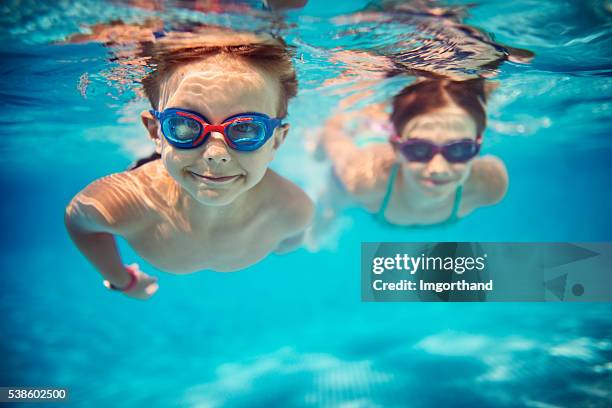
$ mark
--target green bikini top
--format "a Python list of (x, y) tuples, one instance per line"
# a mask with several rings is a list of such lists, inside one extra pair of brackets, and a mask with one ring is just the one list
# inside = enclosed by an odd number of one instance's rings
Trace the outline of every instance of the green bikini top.
[[(381, 206), (377, 214), (377, 218), (388, 223), (385, 219), (384, 215), (391, 197), (392, 192), (394, 183), (398, 173), (400, 167), (399, 163), (395, 163), (392, 167), (385, 195), (382, 202)], [(456, 190), (454, 203), (453, 208), (451, 214), (448, 219), (440, 223), (434, 224), (431, 226), (435, 225), (438, 226), (442, 225), (456, 222), (458, 218), (457, 214), (460, 206), (462, 195), (463, 186), (459, 185)]]

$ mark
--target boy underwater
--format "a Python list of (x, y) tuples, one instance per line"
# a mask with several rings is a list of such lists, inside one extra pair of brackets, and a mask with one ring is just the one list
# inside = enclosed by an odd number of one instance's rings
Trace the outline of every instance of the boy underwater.
[(285, 42), (276, 38), (213, 28), (203, 34), (182, 33), (170, 34), (151, 43), (150, 63), (155, 69), (143, 79), (143, 89), (154, 109), (141, 112), (141, 119), (161, 159), (150, 161), (132, 170), (110, 175), (96, 180), (75, 196), (66, 209), (66, 227), (75, 244), (106, 279), (105, 285), (133, 298), (147, 299), (158, 290), (157, 279), (140, 271), (137, 265), (124, 266), (116, 245), (115, 236), (123, 237), (141, 257), (160, 270), (180, 275), (207, 269), (222, 272), (241, 270), (259, 261), (273, 251), (286, 252), (296, 247), (313, 216), (313, 204), (306, 194), (297, 186), (267, 167), (288, 133), (289, 125), (281, 121), (287, 114), (288, 100), (297, 94), (297, 79)]

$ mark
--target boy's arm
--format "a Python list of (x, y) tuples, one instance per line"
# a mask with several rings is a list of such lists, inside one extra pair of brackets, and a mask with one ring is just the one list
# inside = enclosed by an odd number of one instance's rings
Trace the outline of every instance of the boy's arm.
[(65, 219), (66, 227), (72, 240), (82, 253), (110, 283), (117, 287), (123, 288), (128, 286), (131, 279), (123, 264), (119, 255), (114, 236), (110, 233), (106, 232), (93, 232), (93, 225), (89, 226), (85, 225), (81, 222), (82, 214), (76, 215), (77, 210), (72, 209), (70, 204), (66, 212)]
[[(128, 188), (119, 186), (129, 186), (132, 181), (128, 175), (118, 174), (95, 181), (74, 197), (66, 209), (65, 216), (65, 224), (70, 236), (75, 244), (83, 254), (112, 285), (123, 289), (130, 283), (132, 278), (124, 266), (117, 247), (114, 235), (124, 235), (139, 227), (138, 221), (147, 217), (138, 216), (137, 211), (142, 212), (142, 205), (138, 206), (135, 201), (135, 196)], [(147, 298), (142, 293), (138, 293), (146, 282), (146, 275), (138, 272), (139, 281), (134, 290), (127, 293), (132, 296), (140, 298)]]

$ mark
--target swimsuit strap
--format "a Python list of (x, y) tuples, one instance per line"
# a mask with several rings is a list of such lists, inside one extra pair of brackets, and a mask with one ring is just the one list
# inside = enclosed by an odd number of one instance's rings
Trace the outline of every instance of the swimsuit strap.
[(394, 183), (398, 173), (400, 167), (399, 163), (395, 163), (391, 169), (391, 174), (390, 172), (389, 180), (386, 191), (379, 210), (377, 215), (381, 220), (385, 219), (384, 215), (392, 194), (393, 188)]
[(463, 185), (459, 185), (456, 190), (455, 198), (453, 208), (451, 214), (447, 220), (446, 222), (452, 222), (458, 220), (458, 216), (457, 216), (459, 209), (462, 197)]
[[(394, 183), (398, 173), (400, 167), (399, 163), (395, 163), (392, 168), (390, 173), (389, 180), (386, 191), (379, 210), (377, 215), (381, 220), (385, 221), (384, 215), (391, 197), (392, 192)], [(449, 217), (446, 221), (441, 222), (440, 224), (444, 224), (454, 222), (458, 220), (458, 213), (462, 199), (463, 185), (459, 185), (456, 190), (454, 204), (451, 213)]]

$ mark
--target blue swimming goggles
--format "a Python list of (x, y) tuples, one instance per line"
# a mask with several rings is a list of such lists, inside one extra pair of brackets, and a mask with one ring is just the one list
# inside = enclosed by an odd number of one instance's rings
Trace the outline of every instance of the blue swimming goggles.
[(263, 146), (273, 134), (275, 129), (283, 123), (277, 118), (272, 118), (262, 113), (249, 112), (231, 116), (222, 121), (220, 125), (213, 125), (203, 116), (199, 113), (183, 109), (169, 108), (161, 112), (154, 110), (150, 110), (151, 114), (159, 120), (164, 137), (172, 146), (182, 149), (190, 149), (200, 147), (207, 139), (211, 132), (217, 132), (222, 134), (227, 144), (232, 148), (239, 151), (253, 151)]

